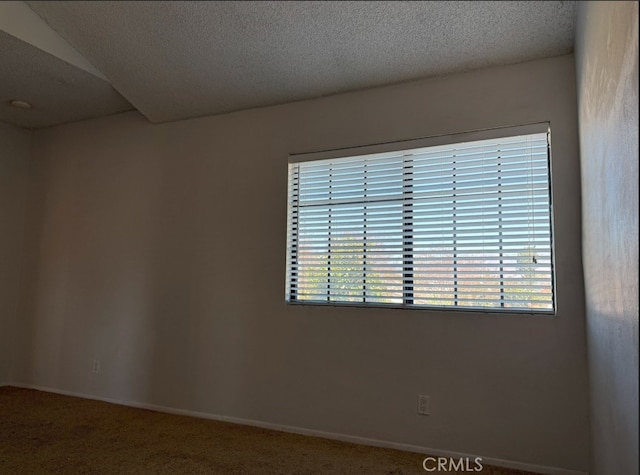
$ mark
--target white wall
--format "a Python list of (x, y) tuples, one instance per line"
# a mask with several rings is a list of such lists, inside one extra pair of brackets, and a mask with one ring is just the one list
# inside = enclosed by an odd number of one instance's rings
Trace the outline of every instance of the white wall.
[(583, 243), (591, 396), (592, 474), (635, 474), (639, 473), (638, 460), (638, 215), (638, 2), (581, 2), (576, 49), (583, 198)]
[[(21, 313), (24, 325), (16, 335), (21, 349), (15, 376), (23, 383), (129, 401), (135, 401), (521, 462), (586, 471), (588, 411), (583, 282), (581, 270), (579, 176), (574, 57), (567, 56), (201, 119), (152, 126), (135, 112), (47, 129), (35, 133), (33, 185), (27, 241), (29, 274), (24, 286)], [(400, 310), (287, 306), (284, 301), (287, 154), (352, 146), (542, 121), (552, 123), (558, 317)], [(431, 395), (431, 417), (416, 415), (418, 393)], [(101, 359), (101, 373), (91, 374), (92, 359)]]
[(18, 301), (25, 211), (29, 160), (30, 135), (28, 131), (0, 122), (0, 384), (9, 382), (11, 378), (10, 372), (13, 349), (13, 338)]

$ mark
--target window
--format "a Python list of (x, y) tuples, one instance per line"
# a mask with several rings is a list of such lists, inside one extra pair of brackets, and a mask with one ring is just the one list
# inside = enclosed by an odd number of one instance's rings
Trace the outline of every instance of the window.
[(550, 179), (550, 133), (547, 123), (534, 126), (504, 129), (338, 151), (292, 155), (289, 166), (286, 300), (291, 303), (312, 303), (542, 313), (555, 313), (552, 241), (552, 221)]

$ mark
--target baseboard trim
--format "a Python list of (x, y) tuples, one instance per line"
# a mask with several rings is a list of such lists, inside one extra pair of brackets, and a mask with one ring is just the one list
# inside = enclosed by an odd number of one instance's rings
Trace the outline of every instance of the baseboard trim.
[(483, 464), (547, 475), (588, 475), (588, 472), (539, 465), (457, 452), (361, 437), (278, 424), (255, 420), (180, 409), (163, 406), (103, 397), (88, 394), (36, 385), (17, 383), (0, 383), (0, 386), (10, 386), (27, 389), (31, 389), (58, 394), (83, 398), (143, 409), (172, 414), (226, 422), (297, 434), (317, 437), (370, 446), (408, 451), (437, 457), (468, 458), (472, 460), (477, 457), (481, 458)]

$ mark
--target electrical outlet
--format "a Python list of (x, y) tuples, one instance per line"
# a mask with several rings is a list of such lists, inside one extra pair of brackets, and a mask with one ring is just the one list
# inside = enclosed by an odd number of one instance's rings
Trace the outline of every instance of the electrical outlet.
[(92, 373), (96, 374), (100, 372), (100, 361), (94, 358), (92, 368)]
[(429, 396), (423, 395), (419, 395), (418, 402), (418, 414), (423, 415), (428, 415), (430, 414), (429, 409), (429, 404), (430, 400)]

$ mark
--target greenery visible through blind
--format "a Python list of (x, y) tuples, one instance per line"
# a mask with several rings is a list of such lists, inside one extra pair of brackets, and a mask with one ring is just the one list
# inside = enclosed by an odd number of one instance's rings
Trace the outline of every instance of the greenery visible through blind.
[(554, 307), (549, 158), (548, 133), (539, 133), (504, 138), (365, 155), (294, 163), (289, 164), (287, 269), (286, 298), (289, 302), (476, 309), (552, 313)]

